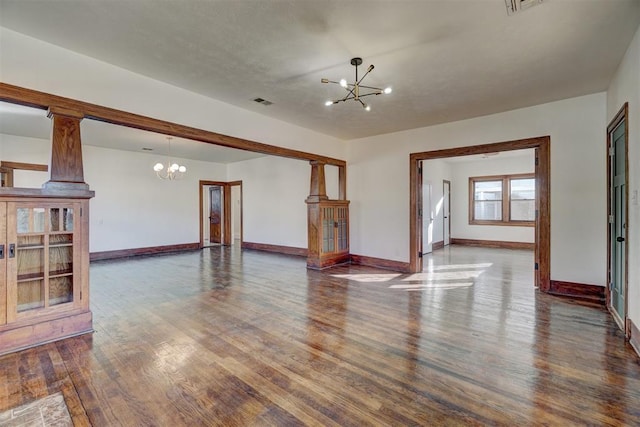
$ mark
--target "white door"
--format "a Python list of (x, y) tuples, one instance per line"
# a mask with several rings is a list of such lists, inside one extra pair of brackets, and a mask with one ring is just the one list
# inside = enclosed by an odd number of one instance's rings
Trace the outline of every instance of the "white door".
[(433, 235), (433, 216), (431, 207), (432, 187), (431, 182), (427, 180), (423, 181), (422, 190), (423, 191), (422, 198), (422, 240), (423, 238), (422, 247), (422, 253), (424, 254), (432, 252)]
[(445, 246), (450, 244), (450, 181), (444, 180), (443, 183), (443, 238)]

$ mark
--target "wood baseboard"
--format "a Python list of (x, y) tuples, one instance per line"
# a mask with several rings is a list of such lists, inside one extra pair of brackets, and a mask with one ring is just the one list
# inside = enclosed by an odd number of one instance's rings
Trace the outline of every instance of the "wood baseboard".
[(378, 258), (359, 255), (351, 254), (350, 257), (352, 264), (378, 268), (388, 270), (396, 271), (404, 273), (408, 273), (411, 272), (409, 263)]
[(628, 319), (629, 324), (630, 334), (629, 342), (639, 357), (640, 357), (640, 330), (634, 323), (631, 319)]
[(90, 261), (94, 261), (114, 259), (144, 255), (151, 255), (175, 252), (187, 251), (200, 249), (200, 243), (187, 243), (183, 244), (169, 245), (150, 247), (116, 250), (110, 251), (94, 252), (90, 253)]
[(443, 240), (441, 241), (433, 242), (432, 245), (432, 250), (436, 250), (444, 248), (444, 242)]
[(65, 317), (55, 319), (34, 324), (10, 325), (5, 325), (5, 330), (0, 331), (0, 356), (6, 354), (22, 350), (47, 343), (75, 336), (93, 332), (92, 323), (92, 314), (89, 310), (70, 314)]
[(579, 300), (591, 302), (605, 307), (605, 287), (601, 286), (586, 284), (551, 280), (548, 293), (559, 296), (568, 297)]
[(257, 250), (275, 253), (290, 255), (296, 256), (307, 257), (308, 252), (308, 248), (302, 248), (269, 244), (248, 242), (242, 242), (242, 248), (245, 249)]
[(457, 238), (451, 238), (450, 241), (451, 244), (479, 247), (495, 248), (512, 249), (520, 249), (535, 250), (535, 243), (502, 241), (486, 240), (463, 239)]

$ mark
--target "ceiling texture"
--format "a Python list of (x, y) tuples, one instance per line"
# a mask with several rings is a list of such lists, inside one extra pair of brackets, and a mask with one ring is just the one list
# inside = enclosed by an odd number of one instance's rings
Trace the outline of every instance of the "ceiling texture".
[[(354, 139), (475, 117), (606, 90), (640, 22), (640, 0), (550, 0), (508, 17), (504, 0), (360, 1), (293, 0), (287, 1), (143, 0), (0, 0), (0, 25), (10, 29), (155, 79), (252, 111), (345, 140)], [(367, 112), (354, 100), (327, 107), (324, 101), (344, 96), (344, 88), (320, 83), (321, 78), (354, 81), (353, 57), (363, 57), (362, 73), (372, 63), (375, 67), (362, 84), (380, 87), (392, 86), (393, 94), (369, 97), (372, 110)], [(252, 101), (259, 97), (274, 103), (267, 106)]]

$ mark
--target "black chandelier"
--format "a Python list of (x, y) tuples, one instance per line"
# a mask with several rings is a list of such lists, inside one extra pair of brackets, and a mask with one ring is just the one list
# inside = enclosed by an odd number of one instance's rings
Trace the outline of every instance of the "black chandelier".
[[(325, 102), (325, 106), (329, 106), (350, 100), (353, 100), (360, 103), (366, 111), (370, 111), (371, 106), (363, 102), (361, 98), (373, 95), (390, 94), (392, 91), (391, 87), (383, 88), (385, 89), (362, 85), (361, 83), (368, 74), (374, 69), (374, 65), (370, 65), (364, 75), (360, 78), (358, 78), (358, 66), (362, 64), (362, 58), (357, 57), (351, 59), (351, 65), (355, 66), (355, 83), (348, 83), (346, 79), (342, 79), (338, 82), (322, 78), (321, 83), (330, 83), (337, 84), (344, 88), (348, 93), (342, 98), (335, 100), (329, 100)], [(361, 89), (365, 90), (363, 94)]]

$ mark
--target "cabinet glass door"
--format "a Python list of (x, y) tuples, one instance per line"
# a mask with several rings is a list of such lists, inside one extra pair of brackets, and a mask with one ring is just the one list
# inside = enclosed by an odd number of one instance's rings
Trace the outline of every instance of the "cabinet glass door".
[(34, 208), (20, 207), (16, 211), (17, 241), (15, 251), (17, 266), (17, 311), (20, 312), (45, 306), (44, 248), (45, 228), (45, 209), (38, 207)]
[(48, 249), (49, 257), (48, 261), (49, 297), (49, 305), (51, 306), (73, 301), (73, 208), (50, 208), (50, 229)]
[[(15, 293), (17, 314), (36, 309), (59, 305), (65, 303), (72, 302), (74, 293), (73, 280), (74, 209), (70, 206), (59, 207), (53, 206), (37, 206), (19, 204), (15, 209), (15, 230), (16, 234), (15, 257)], [(11, 248), (9, 248), (9, 257), (12, 257)]]

